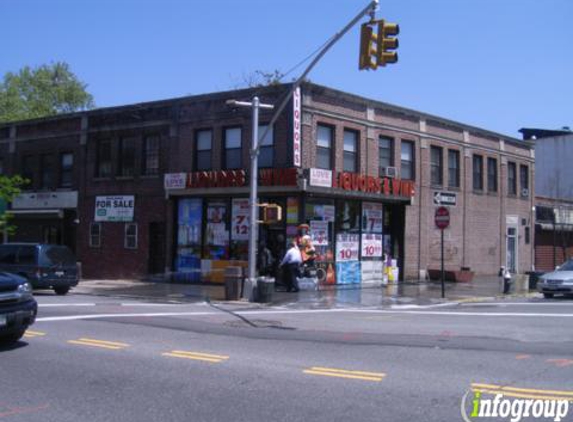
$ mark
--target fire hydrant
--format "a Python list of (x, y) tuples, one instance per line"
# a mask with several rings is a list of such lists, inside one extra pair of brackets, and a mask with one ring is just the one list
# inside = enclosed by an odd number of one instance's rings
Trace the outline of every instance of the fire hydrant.
[(511, 284), (511, 274), (509, 270), (502, 266), (500, 269), (499, 274), (498, 274), (501, 279), (502, 277), (503, 285), (503, 294), (508, 294), (510, 290)]

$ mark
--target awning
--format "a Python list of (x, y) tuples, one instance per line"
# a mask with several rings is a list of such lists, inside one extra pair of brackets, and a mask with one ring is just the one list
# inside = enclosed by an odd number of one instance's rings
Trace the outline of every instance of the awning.
[(6, 210), (10, 213), (16, 217), (20, 217), (24, 218), (28, 217), (33, 218), (45, 217), (62, 219), (64, 215), (64, 209), (18, 209), (14, 210)]

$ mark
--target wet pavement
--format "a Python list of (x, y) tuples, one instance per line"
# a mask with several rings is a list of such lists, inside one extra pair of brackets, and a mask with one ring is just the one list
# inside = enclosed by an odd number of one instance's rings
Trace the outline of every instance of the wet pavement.
[[(419, 282), (405, 282), (383, 286), (371, 287), (329, 286), (318, 291), (301, 291), (294, 293), (285, 292), (278, 285), (272, 296), (272, 302), (260, 305), (265, 306), (269, 305), (308, 309), (318, 308), (358, 307), (421, 306), (445, 303), (490, 300), (502, 300), (507, 297), (520, 297), (539, 296), (537, 292), (529, 292), (526, 286), (514, 282), (511, 294), (503, 296), (499, 277), (477, 277), (471, 282), (461, 283), (445, 282), (445, 298), (442, 298), (442, 288), (440, 282), (427, 281)], [(216, 302), (225, 301), (225, 289), (223, 285), (207, 285), (181, 284), (132, 280), (85, 280), (72, 290), (73, 294), (126, 298), (166, 303), (182, 303), (212, 301)], [(227, 303), (235, 305), (252, 304), (244, 299)]]

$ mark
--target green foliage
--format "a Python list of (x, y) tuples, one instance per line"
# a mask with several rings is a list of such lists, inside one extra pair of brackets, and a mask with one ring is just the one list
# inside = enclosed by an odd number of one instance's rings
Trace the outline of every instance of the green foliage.
[(0, 175), (0, 232), (6, 232), (9, 234), (14, 234), (16, 227), (10, 224), (10, 221), (13, 216), (10, 212), (6, 210), (6, 205), (11, 202), (21, 191), (21, 187), (29, 183), (29, 180), (25, 179), (18, 175), (9, 177), (10, 176)]
[(23, 68), (17, 73), (7, 72), (0, 84), (0, 123), (4, 123), (18, 120), (38, 118), (63, 113), (85, 110), (94, 107), (93, 96), (86, 91), (87, 85), (83, 83), (71, 72), (67, 63), (63, 62), (58, 62), (48, 65), (44, 65), (34, 68), (27, 66)]

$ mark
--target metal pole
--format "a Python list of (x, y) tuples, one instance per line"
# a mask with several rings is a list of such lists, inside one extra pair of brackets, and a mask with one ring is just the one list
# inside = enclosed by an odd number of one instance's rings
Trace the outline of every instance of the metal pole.
[(441, 288), (442, 298), (445, 298), (445, 281), (444, 260), (444, 229), (441, 229)]
[(254, 282), (256, 275), (256, 255), (258, 228), (258, 206), (257, 202), (258, 186), (257, 180), (258, 172), (258, 153), (257, 148), (259, 117), (259, 109), (260, 103), (259, 99), (256, 95), (252, 101), (252, 139), (250, 155), (251, 155), (250, 180), (250, 222), (251, 226), (249, 232), (249, 240), (248, 245), (249, 249), (248, 260), (248, 277)]

